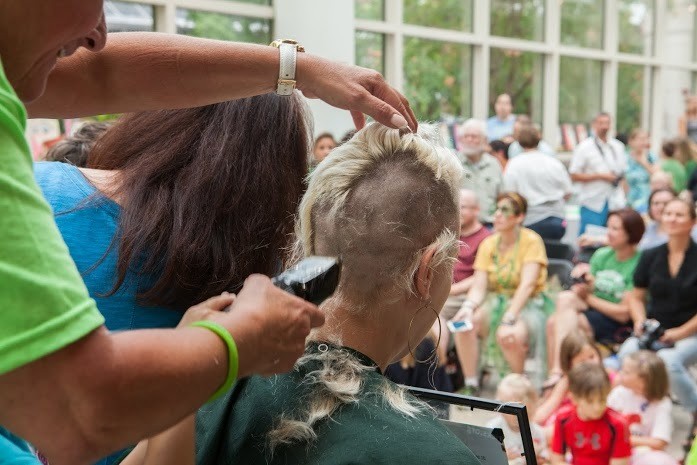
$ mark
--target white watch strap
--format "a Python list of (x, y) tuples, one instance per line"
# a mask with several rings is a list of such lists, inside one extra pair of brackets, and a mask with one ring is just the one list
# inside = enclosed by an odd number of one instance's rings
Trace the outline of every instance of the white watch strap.
[(278, 85), (276, 91), (278, 95), (291, 95), (296, 86), (295, 75), (296, 71), (297, 49), (297, 44), (281, 43), (279, 46), (280, 61)]

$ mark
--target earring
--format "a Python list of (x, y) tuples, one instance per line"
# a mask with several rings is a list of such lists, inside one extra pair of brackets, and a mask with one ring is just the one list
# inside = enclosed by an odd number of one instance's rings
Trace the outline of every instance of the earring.
[[(440, 316), (430, 304), (430, 300), (415, 312), (410, 321), (407, 337), (407, 343), (410, 355), (412, 356), (415, 362), (420, 363), (431, 363), (437, 356), (437, 350), (440, 344), (442, 333)], [(411, 347), (410, 342), (410, 336), (413, 323), (414, 319), (418, 313), (422, 310), (427, 307), (435, 314), (439, 323), (438, 328), (438, 338), (434, 348), (430, 355), (426, 359), (422, 360), (417, 359)]]

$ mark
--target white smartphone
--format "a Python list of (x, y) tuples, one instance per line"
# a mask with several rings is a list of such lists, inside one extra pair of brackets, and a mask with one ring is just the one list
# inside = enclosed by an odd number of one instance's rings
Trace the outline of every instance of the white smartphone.
[(473, 328), (471, 321), (467, 320), (453, 321), (451, 320), (446, 322), (448, 329), (452, 332), (464, 332), (472, 330)]

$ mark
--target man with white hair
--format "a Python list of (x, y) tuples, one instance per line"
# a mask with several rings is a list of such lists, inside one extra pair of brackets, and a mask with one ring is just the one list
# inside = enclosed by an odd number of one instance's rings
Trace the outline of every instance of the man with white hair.
[(496, 158), (486, 152), (487, 145), (486, 126), (483, 121), (475, 119), (469, 119), (463, 125), (459, 127), (457, 135), (459, 146), (458, 156), (465, 169), (461, 187), (474, 191), (479, 199), (480, 211), (479, 220), (487, 225), (492, 224), (496, 199), (502, 188), (502, 169)]

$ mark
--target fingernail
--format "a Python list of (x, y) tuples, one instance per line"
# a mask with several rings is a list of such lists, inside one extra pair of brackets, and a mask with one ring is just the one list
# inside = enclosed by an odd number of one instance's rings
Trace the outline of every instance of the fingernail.
[(402, 115), (398, 114), (394, 114), (390, 120), (391, 124), (395, 127), (400, 128), (408, 127), (408, 124), (406, 120)]

